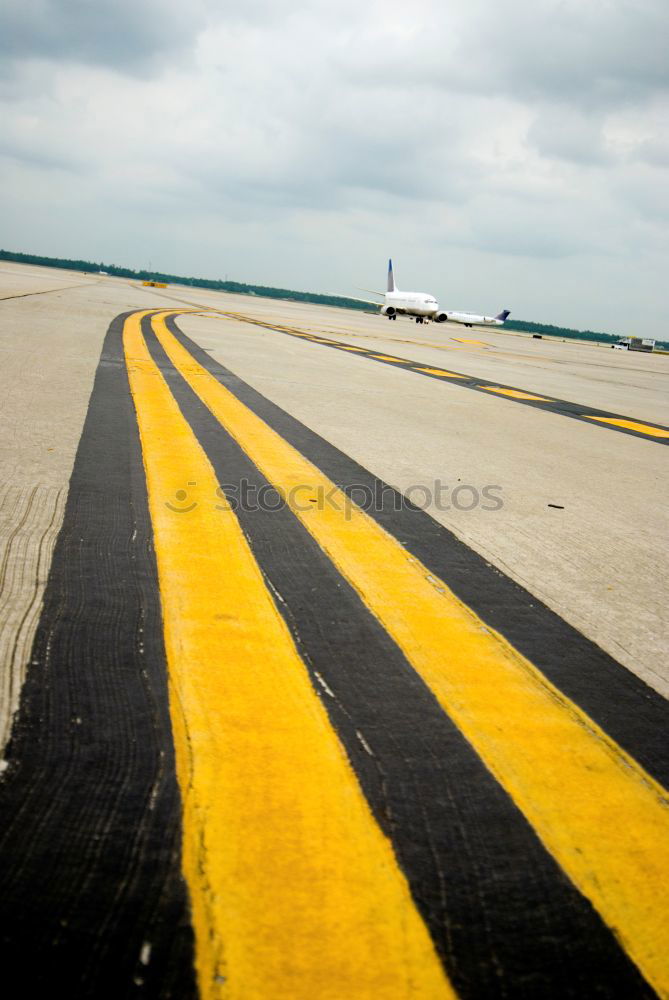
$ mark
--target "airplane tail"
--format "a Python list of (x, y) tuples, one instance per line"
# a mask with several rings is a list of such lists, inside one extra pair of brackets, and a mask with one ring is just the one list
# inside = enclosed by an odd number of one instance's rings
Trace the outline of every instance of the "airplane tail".
[(506, 320), (510, 314), (510, 310), (503, 310), (502, 312), (493, 318), (502, 322), (506, 321)]
[(390, 258), (388, 264), (387, 292), (394, 292), (397, 290), (396, 288), (393, 271), (392, 261)]

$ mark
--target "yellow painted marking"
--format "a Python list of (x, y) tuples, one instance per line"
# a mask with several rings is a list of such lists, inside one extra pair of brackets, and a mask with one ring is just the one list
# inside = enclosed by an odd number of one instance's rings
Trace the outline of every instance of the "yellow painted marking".
[(471, 378), (468, 376), (434, 368), (424, 367), (412, 369), (416, 371), (423, 372), (444, 377), (464, 379)]
[[(341, 344), (340, 342), (318, 338), (310, 334), (289, 328), (273, 326), (239, 315), (240, 319), (273, 329), (292, 333), (318, 343), (333, 344), (343, 350), (365, 353), (374, 358), (399, 363), (411, 364), (407, 360), (388, 356), (371, 354), (367, 349)], [(639, 422), (624, 419), (592, 416), (586, 414), (587, 419), (634, 430), (658, 438), (669, 438), (669, 430), (654, 427)], [(487, 386), (478, 386), (478, 388), (517, 399), (552, 402), (552, 398), (531, 394), (521, 390)], [(417, 367), (412, 370), (449, 378), (468, 379), (472, 377), (429, 367)], [(452, 350), (457, 348), (417, 341), (405, 341), (407, 342), (442, 350)], [(487, 346), (484, 342), (455, 338), (451, 338), (462, 343), (480, 344)]]
[(519, 390), (499, 387), (485, 386), (476, 386), (479, 388), (502, 395), (517, 399), (553, 402), (546, 397), (536, 395)]
[(629, 429), (651, 436), (661, 438), (669, 438), (669, 430), (658, 428), (635, 421), (623, 419), (586, 415), (588, 419), (612, 425)]
[(459, 343), (479, 345), (482, 346), (488, 346), (484, 343), (479, 340), (463, 338), (451, 338)]
[[(125, 344), (131, 388), (139, 422), (156, 551), (169, 673), (171, 712), (184, 814), (183, 866), (190, 890), (201, 997), (249, 1000), (332, 998), (454, 998), (386, 837), (377, 826), (284, 622), (274, 604), (234, 513), (219, 498), (216, 476), (147, 350), (137, 313), (125, 322)], [(190, 497), (198, 504), (190, 513), (177, 513), (166, 506), (187, 479), (197, 484)], [(190, 362), (188, 376), (198, 382), (197, 365)]]
[(293, 510), (388, 631), (490, 769), (518, 805), (572, 881), (592, 903), (649, 982), (661, 995), (669, 996), (669, 808), (663, 789), (587, 716), (498, 634), (489, 628), (438, 579), (340, 491), (323, 474), (202, 368), (195, 373), (191, 356), (157, 320), (155, 330), (168, 355), (206, 405), (235, 438), (270, 481), (289, 499), (292, 490), (309, 489), (310, 495), (332, 498), (305, 511)]

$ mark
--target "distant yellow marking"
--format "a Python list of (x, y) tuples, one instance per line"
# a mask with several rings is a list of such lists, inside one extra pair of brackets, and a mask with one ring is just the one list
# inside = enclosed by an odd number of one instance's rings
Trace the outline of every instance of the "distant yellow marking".
[(651, 436), (659, 438), (669, 438), (669, 430), (658, 428), (638, 422), (624, 419), (603, 417), (599, 416), (591, 416), (586, 414), (587, 419), (596, 421), (636, 431)]
[(434, 368), (424, 367), (412, 369), (416, 371), (422, 372), (444, 377), (464, 379), (470, 378), (468, 376)]
[[(284, 622), (276, 608), (234, 513), (218, 497), (216, 476), (144, 344), (138, 313), (126, 320), (125, 342), (130, 382), (139, 424), (156, 550), (169, 672), (171, 712), (184, 814), (183, 864), (191, 895), (201, 997), (246, 1000), (333, 998), (454, 998), (425, 927), (416, 910), (390, 844), (377, 826)], [(188, 478), (197, 484), (191, 513), (176, 513), (165, 506)], [(190, 362), (187, 377), (199, 381), (200, 366)]]
[(546, 397), (536, 395), (519, 390), (498, 387), (486, 386), (477, 386), (477, 388), (496, 393), (517, 399), (553, 402)]
[[(340, 342), (319, 338), (311, 334), (294, 329), (267, 324), (260, 321), (239, 315), (237, 318), (272, 329), (292, 333), (317, 343), (333, 344), (341, 349), (367, 354), (371, 358), (402, 364), (411, 364), (409, 360), (385, 355), (375, 354), (366, 349), (341, 344)], [(616, 426), (624, 427), (658, 438), (669, 438), (669, 430), (661, 429), (630, 420), (584, 415), (589, 419)], [(519, 400), (554, 402), (551, 398), (528, 393), (521, 390), (488, 386), (478, 386), (478, 388)], [(469, 376), (427, 367), (417, 367), (412, 370), (449, 378), (470, 379)], [(488, 346), (485, 342), (463, 338), (450, 338), (460, 343)], [(404, 341), (438, 349), (457, 349), (451, 347), (416, 341)]]
[(285, 497), (301, 487), (332, 500), (295, 513), (388, 631), (497, 779), (501, 782), (575, 885), (592, 903), (656, 992), (669, 997), (669, 881), (669, 812), (666, 793), (650, 776), (538, 670), (481, 620), (391, 536), (333, 485), (331, 481), (202, 368), (194, 373), (192, 358), (158, 320), (154, 328), (166, 352), (202, 400)]

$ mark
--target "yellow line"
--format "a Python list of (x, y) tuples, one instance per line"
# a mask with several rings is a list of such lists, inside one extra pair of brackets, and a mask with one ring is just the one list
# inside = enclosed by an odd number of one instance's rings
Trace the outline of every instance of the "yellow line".
[(630, 420), (596, 416), (592, 416), (585, 414), (588, 419), (629, 429), (651, 436), (661, 438), (669, 438), (669, 430), (658, 428), (638, 422)]
[(548, 397), (539, 396), (519, 390), (499, 387), (485, 386), (477, 386), (477, 388), (507, 396), (512, 398), (526, 400), (532, 400), (552, 402)]
[[(276, 608), (234, 514), (218, 498), (215, 474), (148, 352), (137, 313), (125, 322), (125, 343), (131, 388), (138, 416), (155, 541), (169, 671), (171, 710), (184, 812), (184, 868), (191, 895), (201, 997), (206, 998), (309, 1000), (314, 997), (454, 998), (425, 928), (416, 910), (389, 843), (376, 824), (284, 622)], [(185, 515), (166, 507), (186, 480), (197, 483), (195, 510)]]
[(318, 470), (238, 400), (191, 357), (158, 320), (154, 328), (168, 355), (209, 409), (233, 435), (267, 477), (287, 498), (293, 489), (307, 486), (317, 496), (332, 498), (305, 511), (294, 511), (389, 632), (498, 780), (508, 791), (573, 882), (590, 900), (656, 991), (669, 996), (669, 813), (665, 792), (613, 741), (500, 636), (488, 628), (437, 579), (363, 511), (356, 507)]
[[(345, 345), (335, 341), (319, 338), (311, 334), (290, 328), (273, 326), (240, 315), (235, 317), (265, 327), (271, 330), (282, 330), (319, 343), (332, 344), (343, 350), (365, 353), (372, 358), (402, 364), (411, 364), (409, 360), (373, 353), (367, 349)], [(659, 438), (669, 438), (669, 430), (657, 428), (642, 423), (621, 418), (613, 418), (584, 415), (589, 419), (612, 425), (631, 429), (647, 435)], [(551, 398), (532, 394), (521, 390), (480, 385), (478, 388), (519, 400), (554, 402)], [(428, 367), (414, 367), (413, 371), (422, 372), (438, 376), (459, 379), (469, 379), (473, 377), (465, 375)], [(408, 343), (414, 343), (438, 349), (451, 350), (456, 348), (415, 341), (402, 341)], [(487, 345), (483, 342), (470, 340), (461, 340), (462, 343)]]
[(466, 379), (470, 377), (468, 376), (434, 368), (424, 367), (412, 369), (419, 372), (423, 372), (444, 377)]

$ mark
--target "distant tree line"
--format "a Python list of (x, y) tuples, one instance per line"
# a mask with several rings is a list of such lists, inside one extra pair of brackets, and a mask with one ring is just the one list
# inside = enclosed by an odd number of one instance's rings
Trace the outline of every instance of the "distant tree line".
[(157, 271), (137, 270), (115, 265), (78, 260), (64, 259), (0, 250), (0, 260), (92, 273), (104, 272), (110, 275), (145, 281), (156, 281), (229, 292), (277, 299), (308, 302), (359, 310), (369, 309), (370, 305), (355, 299), (318, 293), (306, 292), (248, 284), (232, 281), (181, 276)]
[[(319, 293), (305, 292), (222, 280), (180, 276), (157, 271), (139, 270), (108, 264), (57, 258), (0, 250), (0, 260), (92, 273), (105, 272), (110, 275), (145, 281), (156, 281), (276, 299), (305, 302), (363, 311), (371, 309), (370, 304), (356, 299)], [(520, 332), (535, 333), (545, 336), (613, 343), (620, 339), (617, 335), (585, 330), (578, 330), (546, 324), (516, 320), (506, 320), (505, 328)], [(669, 342), (658, 341), (658, 347), (669, 349)]]

